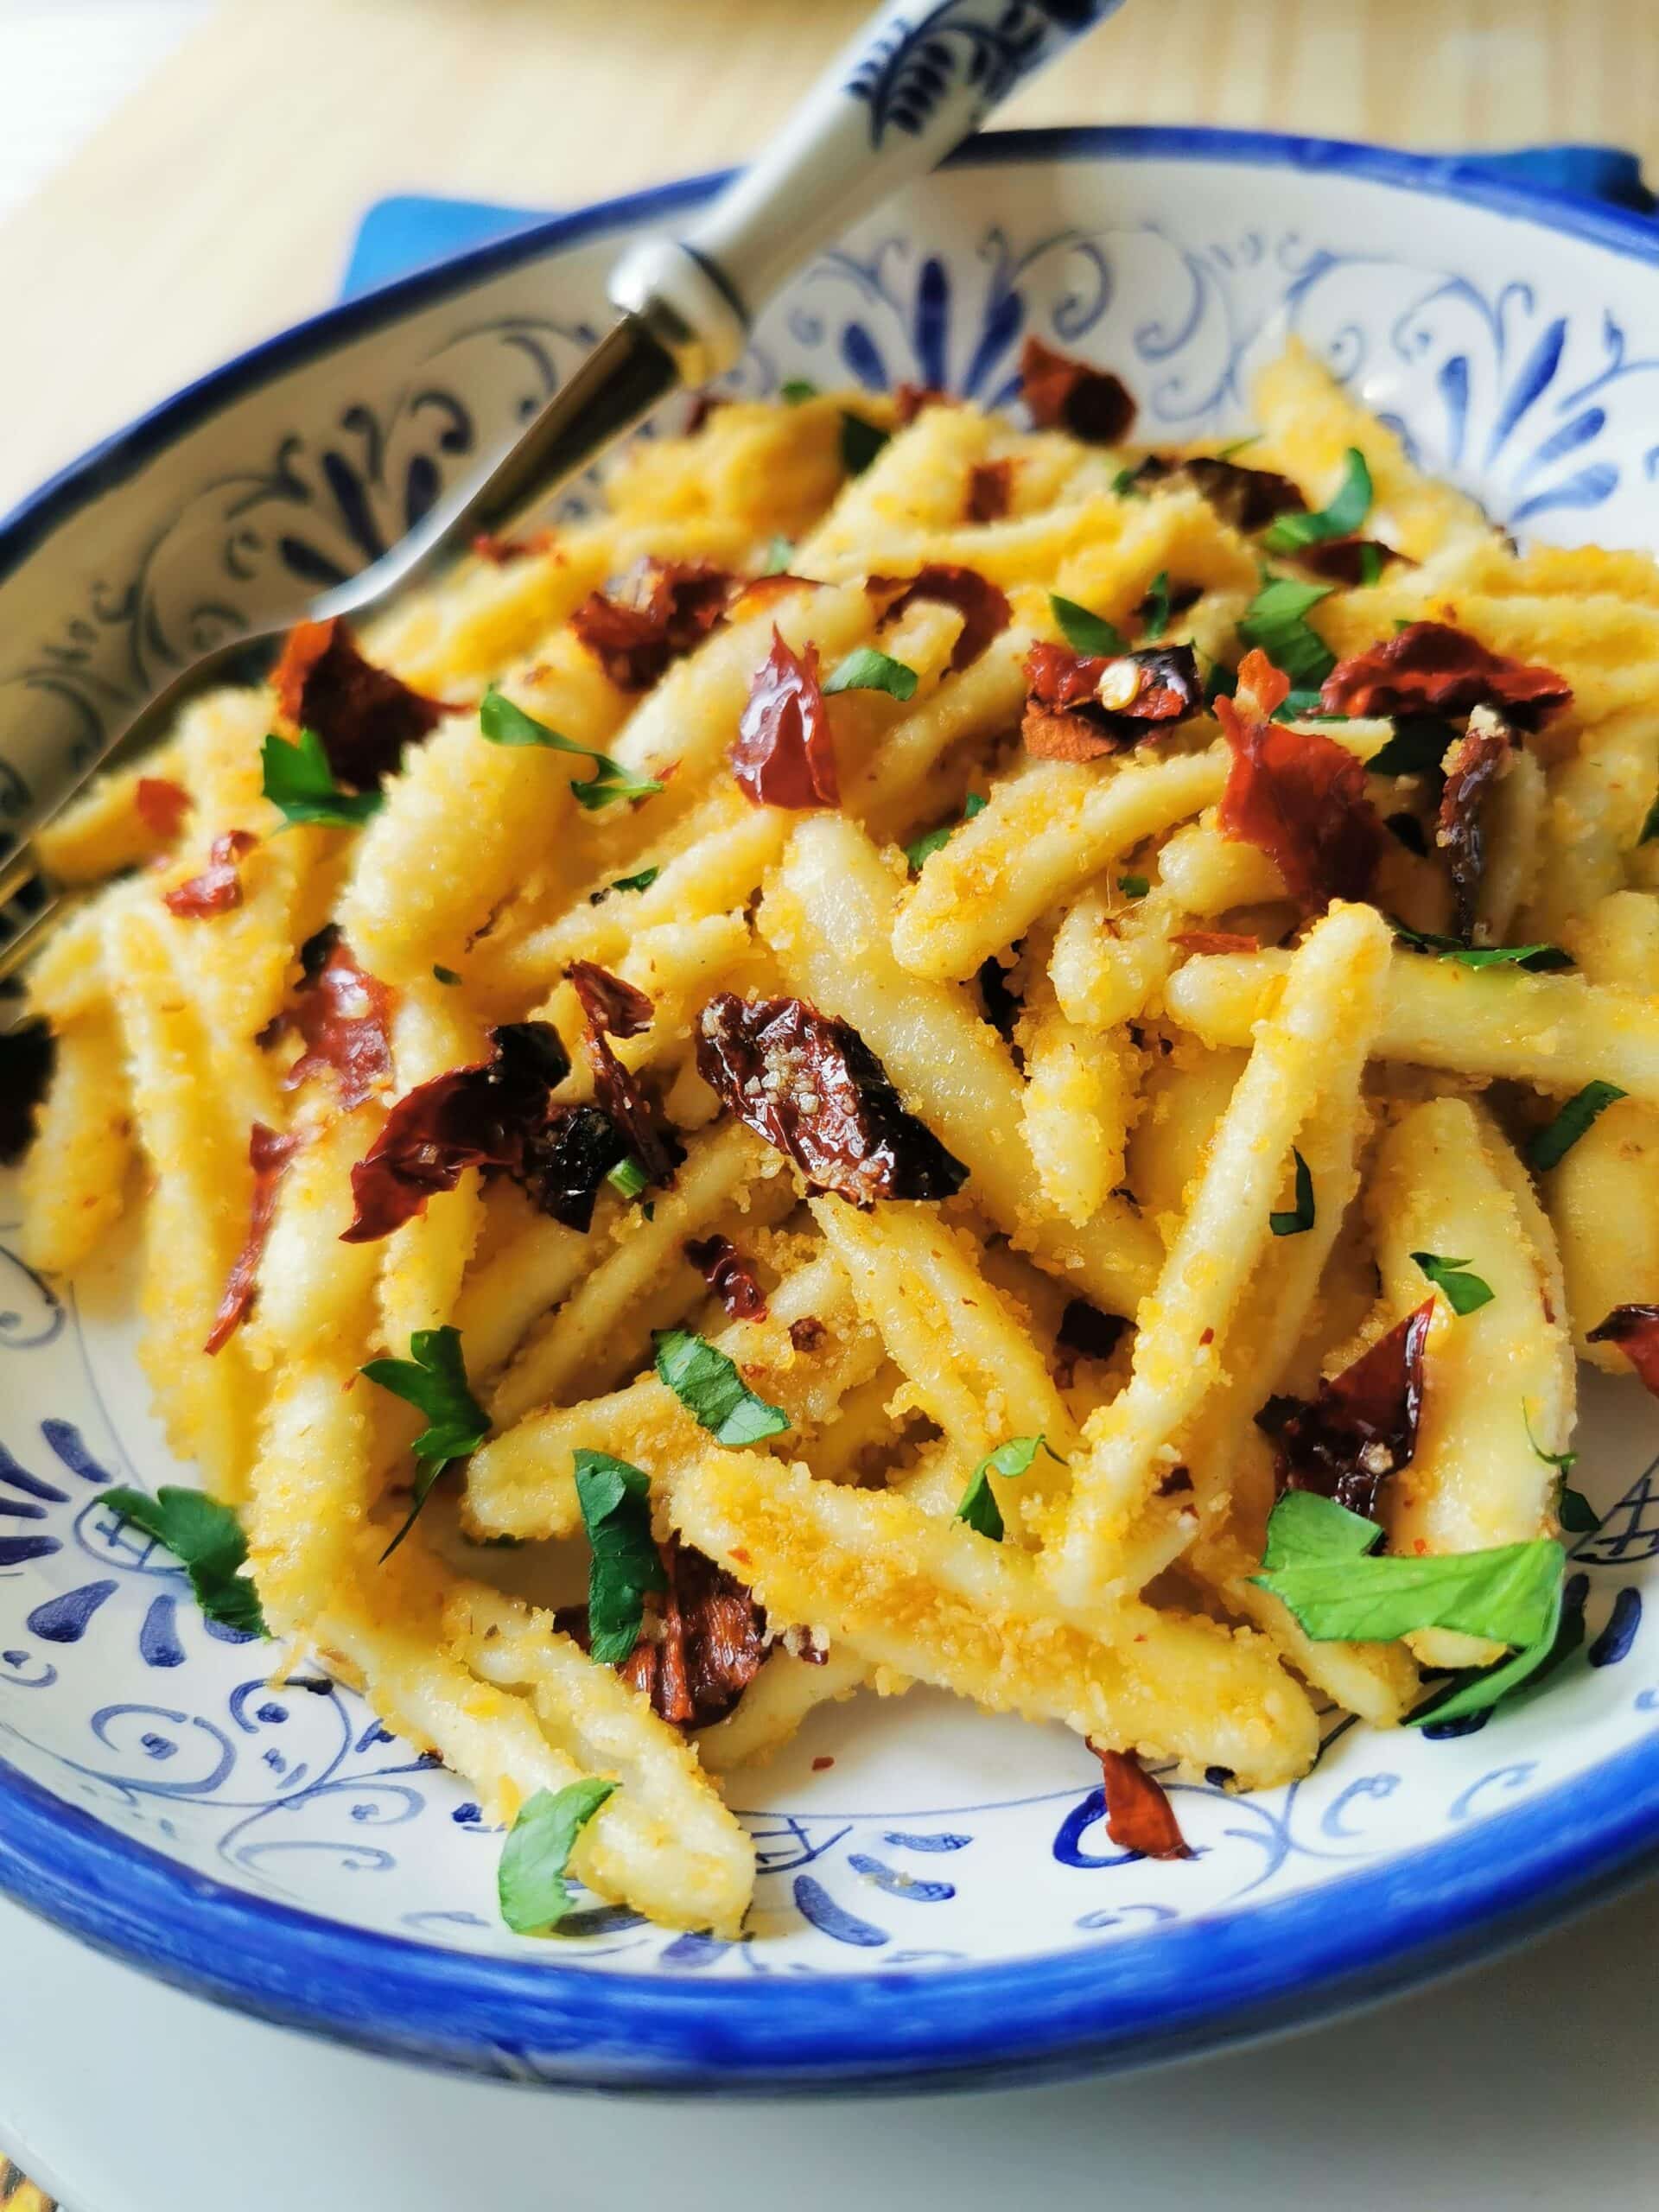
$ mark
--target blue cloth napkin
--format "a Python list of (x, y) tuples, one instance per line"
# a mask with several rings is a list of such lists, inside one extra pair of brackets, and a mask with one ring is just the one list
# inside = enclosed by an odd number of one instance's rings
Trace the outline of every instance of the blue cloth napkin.
[[(385, 199), (371, 206), (359, 226), (343, 282), (341, 297), (349, 299), (454, 253), (498, 240), (545, 219), (546, 211), (436, 196), (406, 194)], [(1643, 181), (1637, 156), (1618, 149), (1590, 145), (1548, 145), (1498, 152), (1482, 151), (1460, 157), (1471, 168), (1581, 201), (1598, 201), (1652, 214), (1656, 198)]]

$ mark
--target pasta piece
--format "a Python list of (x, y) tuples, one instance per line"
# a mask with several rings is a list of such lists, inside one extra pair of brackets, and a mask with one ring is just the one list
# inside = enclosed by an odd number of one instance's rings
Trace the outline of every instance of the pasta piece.
[(1220, 1367), (1217, 1344), (1268, 1247), (1269, 1214), (1286, 1173), (1290, 1149), (1316, 1096), (1325, 1095), (1351, 1114), (1381, 1005), (1389, 939), (1385, 924), (1369, 906), (1338, 906), (1314, 927), (1293, 960), (1278, 1008), (1261, 1031), (1211, 1142), (1201, 1179), (1151, 1300), (1141, 1311), (1131, 1382), (1091, 1426), (1089, 1451), (1076, 1465), (1071, 1516), (1054, 1571), (1057, 1588), (1074, 1605), (1105, 1598), (1119, 1586), (1115, 1554), (1176, 1458), (1171, 1440), (1216, 1383)]
[[(1659, 1006), (1650, 998), (1591, 984), (1578, 976), (1529, 972), (1508, 965), (1474, 970), (1454, 961), (1397, 950), (1389, 964), (1382, 1021), (1372, 1046), (1376, 1056), (1483, 1077), (1509, 1077), (1566, 1093), (1592, 1079), (1608, 1080), (1647, 1102), (1659, 1104)], [(1165, 995), (1167, 1014), (1212, 1047), (1247, 1045), (1257, 1022), (1269, 1015), (1287, 971), (1290, 955), (1268, 950), (1253, 956), (1213, 955), (1192, 958), (1171, 979)]]
[[(1376, 1335), (1421, 1302), (1428, 1287), (1414, 1252), (1458, 1256), (1492, 1290), (1491, 1300), (1459, 1316), (1439, 1296), (1424, 1352), (1426, 1382), (1414, 1455), (1408, 1467), (1389, 1478), (1381, 1494), (1393, 1551), (1435, 1554), (1479, 1549), (1557, 1534), (1552, 1503), (1557, 1471), (1541, 1455), (1564, 1450), (1573, 1422), (1574, 1376), (1555, 1241), (1519, 1162), (1489, 1116), (1461, 1099), (1440, 1098), (1410, 1109), (1386, 1135), (1368, 1196), (1383, 1289)], [(1426, 1664), (1456, 1666), (1487, 1663), (1500, 1648), (1445, 1630), (1422, 1630), (1408, 1639)]]
[[(175, 738), (149, 751), (141, 765), (107, 772), (73, 798), (62, 811), (35, 832), (34, 843), (44, 872), (55, 881), (67, 887), (91, 884), (151, 860), (165, 849), (168, 840), (140, 810), (137, 790), (141, 780), (177, 783), (181, 767), (179, 741)], [(54, 931), (54, 944), (61, 931)]]
[(703, 1767), (711, 1774), (724, 1775), (760, 1765), (772, 1758), (796, 1734), (810, 1713), (827, 1703), (845, 1700), (872, 1682), (874, 1670), (856, 1654), (844, 1648), (829, 1650), (819, 1663), (808, 1662), (780, 1648), (774, 1648), (731, 1713), (697, 1734), (697, 1755)]
[(1025, 1059), (1024, 1129), (1046, 1200), (1063, 1217), (1078, 1226), (1085, 1225), (1123, 1179), (1127, 1135), (1136, 1109), (1141, 1055), (1128, 1036), (1102, 1036), (1070, 1019), (1060, 1007), (1047, 970), (1039, 965), (1027, 988), (1023, 1012), (1014, 1036)]
[(22, 1255), (27, 1263), (48, 1273), (69, 1274), (92, 1255), (123, 1211), (127, 1175), (132, 1157), (132, 1109), (121, 1045), (111, 1014), (101, 1009), (57, 1030), (55, 1068), (23, 1168), (21, 1194), (24, 1217)]
[(1035, 1561), (895, 1496), (813, 1482), (804, 1467), (712, 1449), (673, 1472), (669, 1484), (670, 1516), (691, 1543), (745, 1577), (772, 1615), (801, 1621), (878, 1663), (969, 1698), (984, 1707), (1060, 1721), (1094, 1740), (1198, 1770), (1218, 1763), (1231, 1768), (1244, 1787), (1268, 1786), (1306, 1768), (1317, 1735), (1312, 1707), (1260, 1637), (1130, 1603), (1096, 1632), (1053, 1614)]

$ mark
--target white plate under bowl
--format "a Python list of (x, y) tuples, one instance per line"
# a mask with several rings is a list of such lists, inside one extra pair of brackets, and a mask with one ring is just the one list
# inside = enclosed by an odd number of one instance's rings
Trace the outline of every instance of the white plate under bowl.
[[(133, 1358), (119, 1246), (72, 1294), (0, 1255), (0, 1886), (73, 1929), (172, 1980), (276, 2018), (396, 2053), (517, 2079), (614, 2087), (849, 2087), (1130, 2063), (1284, 2024), (1404, 1983), (1523, 1930), (1631, 1871), (1659, 1846), (1659, 1641), (1642, 1611), (1659, 1546), (1652, 1406), (1630, 1390), (1591, 1389), (1579, 1480), (1605, 1518), (1573, 1554), (1571, 1594), (1587, 1611), (1584, 1653), (1536, 1699), (1457, 1735), (1335, 1729), (1312, 1776), (1252, 1798), (1178, 1784), (1191, 1861), (1157, 1865), (1114, 1849), (1076, 1739), (982, 1716), (936, 1694), (826, 1711), (777, 1763), (734, 1787), (763, 1869), (750, 1937), (738, 1945), (669, 1934), (598, 1906), (555, 1943), (512, 1937), (493, 1910), (496, 1842), (460, 1783), (397, 1745), (353, 1695), (320, 1680), (268, 1691), (261, 1651), (202, 1623), (173, 1567), (91, 1501), (106, 1481), (171, 1479)], [(1139, 394), (1147, 442), (1246, 429), (1249, 375), (1297, 332), (1438, 471), (1468, 486), (1521, 533), (1658, 544), (1659, 239), (1647, 223), (1490, 181), (1448, 163), (1306, 140), (1163, 130), (1014, 133), (982, 141), (810, 266), (764, 317), (733, 388), (765, 394), (787, 378), (938, 385), (998, 404), (1027, 330), (1117, 367)], [(0, 761), (0, 823), (175, 659), (363, 563), (555, 388), (602, 320), (602, 277), (620, 242), (707, 197), (705, 179), (551, 222), (316, 318), (197, 385), (67, 472), (0, 527), (0, 688), (29, 694), (29, 751)]]

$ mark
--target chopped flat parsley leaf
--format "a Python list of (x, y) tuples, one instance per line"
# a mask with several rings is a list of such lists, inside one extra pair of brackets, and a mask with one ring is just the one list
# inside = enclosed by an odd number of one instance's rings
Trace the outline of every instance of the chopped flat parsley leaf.
[(1316, 1217), (1314, 1197), (1311, 1172), (1300, 1150), (1293, 1149), (1294, 1166), (1294, 1206), (1291, 1211), (1269, 1212), (1269, 1226), (1273, 1236), (1281, 1237), (1303, 1233), (1313, 1228)]
[(591, 1655), (602, 1664), (620, 1664), (632, 1654), (643, 1623), (645, 1594), (666, 1589), (666, 1575), (652, 1533), (649, 1479), (643, 1471), (612, 1455), (578, 1447), (573, 1453), (575, 1485), (591, 1550), (588, 1595)]
[(1572, 966), (1572, 956), (1560, 947), (1546, 944), (1505, 947), (1470, 947), (1453, 938), (1414, 930), (1391, 916), (1389, 923), (1396, 939), (1414, 948), (1472, 969), (1512, 964), (1535, 972)]
[(1144, 637), (1149, 643), (1161, 639), (1167, 629), (1172, 613), (1168, 572), (1165, 569), (1154, 577), (1141, 607)]
[(412, 1332), (409, 1360), (385, 1357), (368, 1363), (359, 1370), (369, 1380), (416, 1408), (429, 1423), (411, 1447), (420, 1465), (413, 1487), (410, 1512), (381, 1556), (387, 1557), (401, 1544), (446, 1465), (474, 1452), (489, 1431), (489, 1418), (470, 1392), (458, 1329), (449, 1325)]
[(1039, 1448), (1047, 1448), (1041, 1434), (1010, 1440), (993, 1450), (978, 1464), (957, 1510), (956, 1518), (994, 1541), (1002, 1541), (1006, 1525), (988, 1478), (993, 1473), (1005, 1479), (1017, 1478), (1027, 1472)]
[(619, 1161), (607, 1171), (606, 1179), (622, 1198), (631, 1202), (643, 1192), (648, 1185), (648, 1178), (638, 1160), (629, 1156)]
[(188, 1572), (194, 1596), (205, 1617), (227, 1627), (261, 1637), (270, 1634), (254, 1584), (242, 1571), (247, 1559), (247, 1539), (232, 1509), (186, 1486), (163, 1485), (153, 1497), (132, 1487), (115, 1486), (102, 1492), (97, 1499), (175, 1555)]
[(261, 754), (264, 796), (280, 810), (289, 825), (315, 823), (332, 826), (359, 827), (378, 812), (385, 799), (379, 790), (357, 793), (346, 792), (337, 784), (319, 736), (309, 729), (302, 729), (292, 744), (272, 732), (264, 739)]
[(918, 680), (915, 669), (874, 647), (861, 646), (849, 654), (821, 683), (823, 695), (861, 690), (880, 691), (902, 702), (914, 696)]
[(1119, 876), (1116, 880), (1117, 888), (1128, 897), (1138, 899), (1147, 896), (1151, 887), (1149, 879), (1141, 875), (1127, 874)]
[(703, 1338), (677, 1328), (653, 1332), (656, 1372), (692, 1414), (722, 1444), (733, 1446), (753, 1443), (791, 1428), (788, 1415), (747, 1389), (732, 1360)]
[(945, 845), (957, 828), (982, 811), (988, 802), (982, 795), (971, 793), (965, 798), (963, 814), (958, 822), (942, 824), (914, 841), (906, 848), (906, 857), (912, 873), (919, 871), (928, 858)]
[(1274, 551), (1293, 554), (1306, 545), (1356, 534), (1370, 509), (1373, 495), (1371, 478), (1362, 452), (1351, 447), (1345, 455), (1344, 474), (1336, 494), (1323, 510), (1280, 516), (1264, 533), (1262, 543)]
[(522, 1807), (503, 1848), (498, 1871), (498, 1897), (503, 1921), (517, 1934), (532, 1935), (557, 1925), (573, 1909), (576, 1899), (566, 1875), (569, 1857), (581, 1832), (616, 1789), (616, 1783), (596, 1778), (583, 1778), (556, 1792), (543, 1789), (534, 1793)]
[(1446, 721), (1432, 715), (1398, 715), (1393, 719), (1393, 734), (1380, 749), (1364, 764), (1368, 773), (1399, 776), (1438, 771), (1447, 749), (1457, 734)]
[(1491, 1286), (1479, 1275), (1465, 1272), (1469, 1262), (1419, 1251), (1409, 1255), (1432, 1285), (1440, 1290), (1456, 1314), (1462, 1317), (1478, 1310), (1495, 1298)]
[(1307, 584), (1264, 573), (1262, 586), (1238, 624), (1238, 634), (1246, 646), (1262, 650), (1271, 663), (1288, 677), (1294, 690), (1318, 689), (1336, 664), (1335, 657), (1306, 621), (1306, 613), (1335, 588), (1328, 584)]
[(642, 892), (650, 887), (662, 873), (659, 865), (645, 868), (634, 874), (613, 880), (608, 887), (611, 891), (625, 893)]
[(1542, 1173), (1554, 1168), (1608, 1106), (1629, 1095), (1622, 1088), (1603, 1080), (1593, 1080), (1583, 1087), (1560, 1108), (1552, 1121), (1530, 1139), (1524, 1151), (1527, 1162), (1535, 1172)]
[(786, 404), (797, 405), (817, 397), (820, 390), (811, 380), (801, 377), (784, 380), (779, 388), (779, 396)]
[(1090, 657), (1116, 657), (1127, 652), (1125, 642), (1116, 626), (1075, 601), (1057, 594), (1050, 594), (1050, 605), (1054, 618), (1073, 652)]
[(433, 978), (443, 986), (460, 986), (463, 979), (456, 971), (440, 964), (435, 963), (432, 969)]
[(643, 798), (664, 788), (660, 779), (639, 777), (606, 754), (570, 741), (529, 715), (493, 687), (486, 691), (479, 709), (480, 733), (492, 743), (510, 747), (530, 747), (550, 749), (591, 760), (596, 772), (591, 779), (572, 781), (570, 790), (584, 810), (595, 810), (617, 800)]

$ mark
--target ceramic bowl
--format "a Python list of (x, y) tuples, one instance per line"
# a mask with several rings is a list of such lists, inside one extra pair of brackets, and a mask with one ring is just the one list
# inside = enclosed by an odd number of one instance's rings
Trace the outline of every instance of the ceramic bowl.
[[(1336, 1722), (1311, 1776), (1265, 1796), (1176, 1785), (1192, 1860), (1153, 1864), (1111, 1846), (1088, 1755), (1072, 1737), (987, 1718), (932, 1694), (825, 1711), (775, 1764), (734, 1785), (762, 1866), (751, 1935), (736, 1945), (665, 1932), (597, 1904), (555, 1942), (513, 1938), (493, 1910), (498, 1840), (460, 1783), (388, 1737), (354, 1695), (310, 1675), (271, 1690), (264, 1652), (202, 1621), (172, 1564), (92, 1501), (105, 1483), (171, 1478), (131, 1350), (123, 1249), (70, 1290), (0, 1257), (0, 1886), (86, 1937), (172, 1980), (283, 2021), (419, 2059), (536, 2082), (728, 2089), (897, 2083), (1128, 2064), (1300, 2019), (1406, 1983), (1525, 1929), (1628, 1875), (1659, 1846), (1659, 1635), (1643, 1616), (1659, 1551), (1653, 1407), (1630, 1390), (1590, 1389), (1579, 1480), (1603, 1518), (1573, 1552), (1569, 1599), (1586, 1617), (1582, 1654), (1536, 1698), (1478, 1726), (1386, 1735)], [(1331, 143), (1199, 132), (1065, 131), (984, 140), (810, 266), (766, 315), (733, 386), (763, 395), (792, 375), (877, 388), (906, 378), (1002, 404), (1028, 330), (1117, 367), (1138, 393), (1149, 442), (1248, 429), (1249, 377), (1294, 331), (1394, 425), (1422, 463), (1468, 487), (1521, 534), (1659, 543), (1659, 237), (1645, 221), (1492, 181), (1452, 164)], [(194, 385), (51, 482), (0, 529), (0, 703), (27, 693), (29, 747), (0, 762), (1, 823), (183, 655), (295, 602), (378, 553), (556, 387), (602, 320), (602, 276), (621, 242), (706, 197), (703, 179), (554, 220), (318, 316)]]

